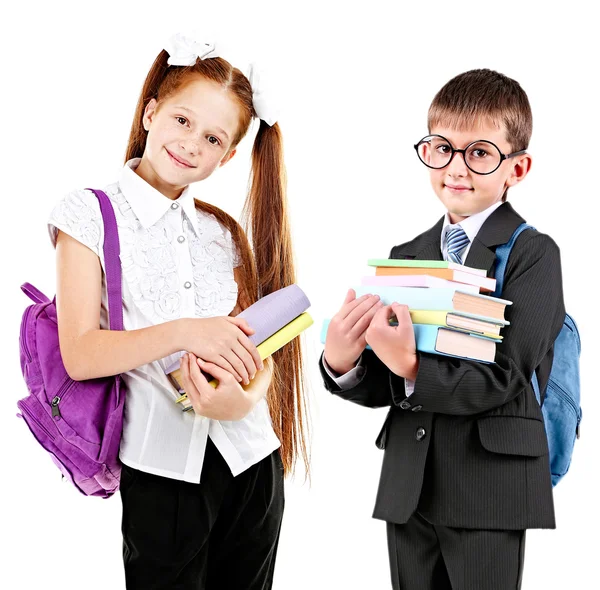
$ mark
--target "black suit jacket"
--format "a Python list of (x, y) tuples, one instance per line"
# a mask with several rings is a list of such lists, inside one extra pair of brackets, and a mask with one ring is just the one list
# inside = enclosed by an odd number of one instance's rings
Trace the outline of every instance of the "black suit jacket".
[[(537, 372), (541, 390), (545, 391), (553, 356), (553, 343), (559, 332), (565, 315), (563, 300), (559, 249), (548, 235), (526, 229), (515, 242), (506, 270), (502, 297), (514, 303), (506, 309), (506, 318), (512, 323), (503, 329), (504, 341), (497, 346), (496, 364), (487, 364), (419, 352), (419, 368), (413, 395), (406, 397), (404, 379), (391, 372), (370, 349), (363, 352), (365, 368), (359, 383), (350, 389), (341, 390), (319, 364), (326, 388), (343, 398), (370, 407), (392, 406), (377, 441), (385, 451), (374, 517), (396, 523), (405, 523), (416, 509), (431, 523), (453, 527), (498, 529), (555, 528), (547, 443), (542, 414), (530, 382), (533, 371)], [(494, 276), (495, 246), (507, 242), (518, 225), (525, 221), (505, 202), (486, 221), (471, 245), (465, 265), (488, 270), (488, 276)], [(436, 225), (413, 240), (392, 249), (390, 258), (441, 260), (440, 241), (443, 217)]]

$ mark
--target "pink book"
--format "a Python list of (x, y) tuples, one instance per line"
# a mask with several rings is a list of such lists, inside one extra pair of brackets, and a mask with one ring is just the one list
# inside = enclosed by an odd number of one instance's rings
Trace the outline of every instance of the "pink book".
[(362, 277), (361, 285), (409, 287), (434, 288), (456, 288), (466, 292), (478, 294), (481, 290), (478, 286), (440, 278), (427, 275), (398, 275), (380, 276), (375, 275)]

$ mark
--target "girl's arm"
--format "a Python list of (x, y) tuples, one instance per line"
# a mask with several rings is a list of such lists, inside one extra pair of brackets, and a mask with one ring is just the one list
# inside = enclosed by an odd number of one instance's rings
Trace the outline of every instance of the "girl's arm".
[(258, 352), (246, 335), (253, 333), (247, 323), (236, 318), (184, 318), (141, 329), (124, 331), (100, 330), (102, 271), (98, 256), (87, 247), (64, 232), (59, 230), (56, 243), (57, 263), (57, 279), (56, 300), (60, 348), (63, 361), (68, 374), (76, 381), (113, 375), (125, 372), (182, 350), (188, 350), (228, 370), (240, 381), (247, 382), (262, 365)]

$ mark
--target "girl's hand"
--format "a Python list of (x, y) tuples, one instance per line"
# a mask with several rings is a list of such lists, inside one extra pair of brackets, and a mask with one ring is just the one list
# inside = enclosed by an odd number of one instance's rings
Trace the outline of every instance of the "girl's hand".
[(183, 326), (182, 349), (193, 353), (204, 361), (211, 363), (230, 373), (237, 381), (247, 385), (257, 372), (263, 368), (263, 363), (255, 346), (247, 337), (255, 332), (244, 319), (228, 316), (209, 318), (182, 318)]
[(243, 387), (246, 394), (250, 396), (253, 402), (253, 406), (264, 397), (266, 396), (272, 380), (273, 372), (273, 361), (271, 357), (267, 357), (264, 361), (264, 369), (258, 372), (255, 377), (250, 383), (249, 385)]
[(341, 375), (346, 373), (354, 367), (367, 344), (365, 336), (370, 323), (375, 314), (383, 305), (377, 295), (364, 295), (357, 299), (354, 289), (349, 289), (343, 304), (339, 311), (331, 320), (328, 328), (324, 350), (324, 358), (331, 369)]
[[(186, 392), (195, 412), (200, 415), (217, 420), (235, 421), (244, 418), (267, 392), (271, 380), (272, 370), (272, 361), (265, 362), (266, 368), (259, 372), (253, 382), (247, 388), (242, 388), (230, 372), (212, 363), (204, 362), (192, 353), (188, 353), (181, 358), (181, 385)], [(200, 370), (207, 372), (219, 381), (217, 388), (212, 387)]]
[[(409, 311), (408, 306), (394, 303), (390, 306), (382, 307), (375, 315), (366, 333), (366, 340), (380, 360), (393, 372), (397, 375), (415, 381), (418, 369), (418, 357), (416, 353), (416, 346), (413, 326)], [(395, 315), (398, 321), (398, 326), (391, 326), (388, 321)]]

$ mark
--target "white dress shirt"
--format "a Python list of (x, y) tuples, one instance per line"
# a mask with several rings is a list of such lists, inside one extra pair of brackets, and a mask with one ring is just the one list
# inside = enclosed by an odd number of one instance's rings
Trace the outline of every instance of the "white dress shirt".
[(466, 261), (469, 252), (474, 239), (487, 219), (498, 207), (502, 205), (502, 201), (495, 203), (483, 211), (466, 218), (457, 224), (452, 224), (447, 213), (445, 215), (444, 222), (441, 233), (440, 242), (440, 247), (444, 261), (447, 260), (447, 232), (455, 227), (460, 226), (469, 238), (469, 242), (466, 248), (461, 254), (461, 260)]
[[(502, 201), (495, 203), (483, 211), (466, 218), (458, 224), (452, 224), (446, 212), (440, 238), (440, 247), (444, 261), (447, 260), (447, 232), (453, 228), (460, 225), (470, 240), (466, 248), (461, 254), (461, 260), (466, 260), (469, 251), (472, 243), (482, 226), (487, 219), (498, 207), (502, 205)], [(323, 356), (323, 364), (326, 371), (339, 387), (343, 389), (350, 389), (360, 382), (365, 369), (362, 363), (362, 355), (358, 361), (356, 366), (348, 372), (342, 375), (336, 375), (327, 364)], [(406, 396), (409, 397), (414, 391), (415, 382), (405, 378), (405, 386)]]
[[(118, 181), (104, 189), (113, 206), (118, 227), (122, 273), (123, 319), (125, 330), (139, 329), (181, 318), (225, 316), (236, 306), (238, 290), (233, 271), (238, 262), (238, 255), (229, 232), (213, 216), (196, 210), (193, 197), (187, 187), (177, 200), (171, 200), (155, 189), (134, 172), (140, 160), (135, 158), (125, 164)], [(175, 353), (122, 374), (127, 390), (123, 433), (119, 458), (129, 466), (150, 473), (195, 483), (199, 483), (208, 436), (213, 441), (235, 476), (267, 456), (281, 445), (274, 432), (266, 400), (262, 399), (244, 419), (237, 421), (217, 421), (182, 410), (175, 400), (179, 395), (163, 371), (180, 356)], [(47, 224), (54, 247), (58, 229), (70, 235), (91, 249), (99, 257), (104, 271), (103, 224), (98, 200), (91, 191), (77, 190), (64, 197), (52, 210)], [(103, 273), (100, 329), (109, 329), (106, 285)]]

